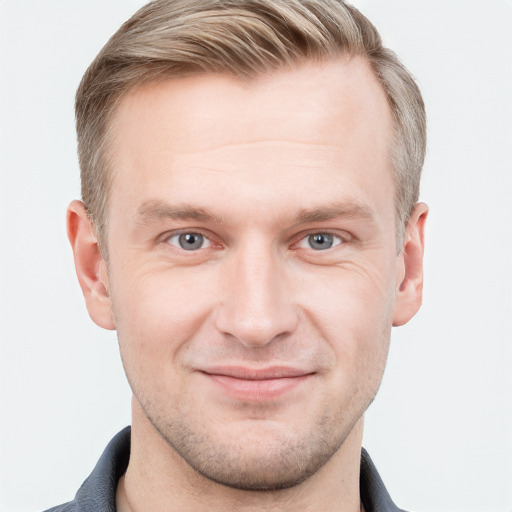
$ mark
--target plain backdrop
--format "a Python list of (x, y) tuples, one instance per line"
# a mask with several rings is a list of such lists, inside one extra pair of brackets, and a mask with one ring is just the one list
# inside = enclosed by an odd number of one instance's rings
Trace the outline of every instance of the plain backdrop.
[[(371, 0), (354, 2), (379, 28), (386, 44), (396, 51), (417, 78), (423, 91), (429, 118), (429, 145), (421, 196), (431, 207), (427, 233), (424, 307), (409, 325), (394, 330), (389, 361), (380, 393), (367, 414), (364, 444), (370, 452), (394, 500), (401, 507), (420, 512), (510, 512), (512, 508), (512, 206), (512, 3), (508, 0)], [(92, 469), (108, 440), (130, 421), (130, 392), (119, 360), (115, 334), (96, 327), (88, 317), (75, 276), (64, 226), (66, 205), (79, 194), (73, 107), (74, 93), (84, 70), (112, 33), (141, 5), (140, 1), (87, 0), (45, 1), (4, 0), (0, 5), (0, 244), (0, 340), (0, 509), (4, 512), (36, 511), (69, 500)]]

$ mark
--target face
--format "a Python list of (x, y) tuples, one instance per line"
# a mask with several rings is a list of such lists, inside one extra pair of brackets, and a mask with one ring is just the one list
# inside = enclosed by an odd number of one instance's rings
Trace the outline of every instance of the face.
[[(396, 250), (394, 187), (390, 163), (392, 117), (383, 91), (365, 62), (356, 58), (321, 64), (310, 64), (245, 83), (223, 75), (201, 75), (150, 84), (124, 98), (115, 121), (115, 165), (110, 201), (108, 248), (110, 260), (104, 285), (112, 304), (112, 324), (117, 329), (123, 363), (134, 394), (134, 406), (187, 464), (209, 479), (242, 489), (274, 489), (290, 486), (305, 479), (334, 458), (376, 393), (385, 367), (391, 324), (404, 316), (401, 298), (407, 263)], [(107, 328), (109, 312), (101, 316), (89, 304), (92, 317)]]

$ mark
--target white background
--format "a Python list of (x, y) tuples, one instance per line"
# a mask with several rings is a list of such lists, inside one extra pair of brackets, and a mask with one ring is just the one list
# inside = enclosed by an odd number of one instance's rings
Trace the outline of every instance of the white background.
[[(416, 76), (423, 91), (429, 115), (429, 147), (421, 196), (431, 207), (427, 236), (425, 299), (423, 309), (409, 325), (394, 330), (390, 359), (379, 397), (367, 414), (365, 443), (398, 506), (416, 511), (510, 512), (512, 508), (512, 225), (512, 3), (508, 0), (372, 0), (355, 2), (378, 27), (387, 45), (394, 49)], [(92, 468), (108, 440), (129, 421), (130, 395), (118, 357), (115, 334), (103, 331), (89, 321), (76, 280), (64, 227), (66, 204), (79, 195), (78, 165), (75, 153), (73, 96), (82, 74), (108, 37), (143, 2), (135, 1), (48, 0), (44, 1), (3, 0), (0, 4), (0, 255), (0, 401), (0, 511), (35, 511), (70, 500)]]

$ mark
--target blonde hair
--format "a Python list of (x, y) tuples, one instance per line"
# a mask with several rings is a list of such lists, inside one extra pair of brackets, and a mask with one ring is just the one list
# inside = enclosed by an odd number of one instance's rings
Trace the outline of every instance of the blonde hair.
[(205, 72), (224, 72), (247, 80), (265, 72), (310, 60), (328, 60), (344, 55), (363, 56), (369, 61), (385, 92), (394, 117), (394, 143), (392, 147), (398, 239), (402, 239), (405, 225), (418, 198), (420, 177), (426, 148), (426, 121), (423, 100), (413, 77), (392, 51), (384, 47), (376, 29), (357, 9), (341, 0), (156, 0), (144, 6), (112, 36), (86, 71), (76, 94), (76, 120), (83, 201), (98, 233), (101, 246), (106, 240), (109, 190), (112, 176), (112, 146), (110, 125), (120, 101), (128, 91), (150, 81)]

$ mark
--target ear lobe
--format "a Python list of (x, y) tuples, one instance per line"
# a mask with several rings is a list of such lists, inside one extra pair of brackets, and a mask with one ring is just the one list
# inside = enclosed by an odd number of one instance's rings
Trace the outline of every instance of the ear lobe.
[(399, 257), (399, 270), (397, 274), (396, 297), (393, 318), (393, 326), (399, 326), (408, 322), (418, 311), (422, 303), (423, 275), (424, 233), (424, 228), (428, 212), (428, 206), (423, 203), (417, 203), (414, 208), (409, 221), (407, 225), (403, 249)]
[(76, 273), (82, 290), (90, 317), (98, 325), (106, 329), (115, 329), (115, 323), (113, 317), (109, 289), (106, 263), (101, 254), (98, 241), (84, 204), (80, 201), (76, 200), (69, 205), (67, 212), (67, 234), (73, 250)]

